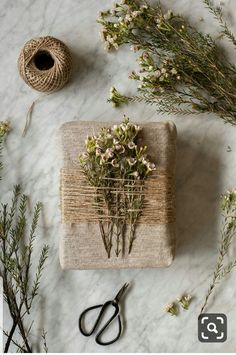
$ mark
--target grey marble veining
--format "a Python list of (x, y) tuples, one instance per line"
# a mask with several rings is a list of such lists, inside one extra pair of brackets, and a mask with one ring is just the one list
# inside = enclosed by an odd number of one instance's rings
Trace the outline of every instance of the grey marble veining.
[[(177, 198), (177, 236), (178, 242), (176, 259), (170, 268), (163, 269), (92, 271), (61, 271), (58, 258), (58, 246), (60, 234), (59, 189), (59, 167), (57, 159), (56, 132), (62, 123), (73, 120), (118, 120), (125, 112), (132, 119), (146, 121), (158, 121), (166, 119), (155, 112), (155, 108), (137, 104), (114, 110), (106, 101), (110, 87), (114, 85), (130, 94), (135, 85), (127, 78), (128, 74), (136, 65), (132, 52), (124, 48), (116, 53), (108, 54), (104, 51), (99, 36), (100, 27), (96, 23), (97, 13), (111, 5), (110, 0), (1, 0), (0, 7), (0, 97), (1, 119), (10, 119), (14, 128), (7, 140), (4, 156), (4, 181), (1, 185), (1, 198), (7, 200), (13, 184), (21, 182), (30, 197), (30, 207), (39, 199), (45, 204), (35, 253), (46, 240), (50, 245), (50, 257), (43, 278), (40, 298), (34, 312), (35, 324), (33, 335), (36, 339), (43, 325), (47, 331), (49, 351), (54, 352), (230, 352), (236, 351), (236, 307), (235, 292), (236, 272), (231, 275), (216, 292), (209, 305), (209, 311), (226, 313), (228, 317), (228, 341), (222, 344), (201, 344), (197, 338), (197, 316), (210, 280), (217, 254), (217, 240), (220, 235), (220, 219), (219, 198), (222, 193), (236, 184), (236, 128), (225, 124), (218, 118), (212, 115), (203, 115), (187, 117), (167, 117), (176, 123), (178, 131)], [(63, 90), (43, 98), (35, 107), (31, 128), (25, 138), (21, 137), (27, 110), (31, 104), (40, 94), (28, 88), (18, 75), (16, 63), (20, 49), (27, 40), (35, 36), (49, 34), (63, 40), (72, 50), (74, 62), (73, 79)], [(104, 348), (96, 345), (93, 338), (85, 338), (78, 332), (77, 323), (79, 314), (84, 308), (112, 297), (115, 291), (126, 281), (131, 282), (132, 286), (124, 301), (126, 327), (122, 339), (114, 345)], [(216, 34), (218, 25), (199, 0), (162, 0), (167, 8), (175, 9), (189, 17), (193, 24), (210, 33)], [(195, 296), (189, 312), (182, 312), (178, 318), (171, 317), (163, 312), (163, 307), (185, 291)], [(225, 15), (232, 29), (236, 34), (236, 1), (225, 0), (223, 7)], [(229, 43), (224, 42), (223, 46), (234, 63), (235, 56)], [(232, 152), (227, 152), (227, 146), (231, 147)], [(6, 311), (4, 322), (8, 323)]]

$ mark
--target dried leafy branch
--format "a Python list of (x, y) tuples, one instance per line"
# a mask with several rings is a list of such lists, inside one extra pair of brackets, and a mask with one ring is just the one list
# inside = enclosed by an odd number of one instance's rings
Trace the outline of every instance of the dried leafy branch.
[[(157, 105), (157, 111), (164, 113), (182, 114), (201, 113), (214, 113), (218, 115), (224, 120), (236, 125), (236, 67), (226, 59), (216, 42), (210, 35), (202, 33), (193, 27), (189, 23), (183, 16), (175, 14), (171, 11), (164, 12), (160, 4), (153, 6), (142, 0), (125, 0), (115, 4), (112, 9), (101, 13), (98, 22), (103, 26), (101, 34), (107, 50), (117, 49), (124, 44), (129, 44), (131, 49), (141, 53), (139, 59), (140, 71), (131, 73), (130, 78), (140, 82), (135, 96), (122, 95), (113, 87), (109, 101), (116, 106), (133, 101)], [(205, 4), (218, 20), (223, 34), (235, 45), (236, 41), (235, 37), (224, 21), (221, 9), (214, 6), (211, 0), (203, 0)]]
[[(120, 125), (116, 125), (111, 128), (102, 128), (97, 136), (89, 136), (85, 142), (86, 152), (80, 156), (80, 163), (83, 174), (90, 185), (95, 188), (94, 203), (98, 218), (100, 230), (105, 249), (109, 259), (115, 235), (116, 241), (115, 253), (118, 258), (120, 252), (124, 253), (125, 238), (128, 233), (128, 249), (130, 254), (135, 237), (136, 225), (141, 215), (144, 202), (144, 182), (151, 172), (156, 169), (155, 164), (149, 161), (146, 151), (147, 147), (138, 145), (137, 142), (141, 127), (130, 123), (128, 118), (125, 116), (123, 121)], [(91, 189), (89, 191), (91, 195)]]
[(236, 191), (231, 191), (226, 194), (222, 199), (222, 205), (223, 217), (224, 217), (221, 235), (221, 239), (219, 249), (219, 254), (215, 269), (210, 286), (208, 290), (200, 313), (203, 313), (209, 301), (209, 299), (215, 288), (232, 270), (236, 265), (236, 259), (226, 262), (227, 255), (228, 255), (231, 244), (236, 236)]
[[(41, 276), (48, 254), (48, 246), (44, 245), (41, 251), (35, 275), (32, 281), (33, 268), (32, 264), (34, 243), (36, 236), (36, 231), (39, 220), (42, 207), (42, 203), (37, 203), (34, 210), (31, 224), (28, 220), (27, 201), (26, 195), (22, 194), (20, 186), (18, 184), (14, 189), (12, 199), (10, 203), (1, 205), (0, 210), (0, 275), (3, 280), (4, 299), (8, 307), (9, 313), (12, 320), (12, 325), (10, 331), (4, 331), (6, 341), (4, 351), (6, 353), (10, 350), (10, 346), (13, 344), (19, 352), (25, 352), (30, 353), (34, 351), (30, 339), (30, 334), (33, 322), (28, 326), (27, 316), (29, 316), (35, 299), (38, 293)], [(9, 126), (4, 127), (4, 123), (0, 123), (0, 149), (2, 149), (3, 140), (8, 131)], [(44, 349), (47, 349), (45, 341), (45, 333), (43, 332)], [(17, 333), (17, 340), (13, 338)], [(20, 342), (18, 332), (20, 335)]]

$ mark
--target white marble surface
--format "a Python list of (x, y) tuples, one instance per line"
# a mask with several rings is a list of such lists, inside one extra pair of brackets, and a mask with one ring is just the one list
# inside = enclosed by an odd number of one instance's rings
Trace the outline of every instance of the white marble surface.
[[(177, 202), (177, 220), (178, 242), (176, 259), (171, 267), (166, 269), (96, 271), (62, 271), (59, 265), (58, 248), (60, 233), (59, 188), (58, 183), (59, 171), (55, 141), (56, 131), (62, 123), (72, 120), (107, 120), (119, 119), (125, 113), (135, 120), (154, 121), (167, 119), (155, 113), (155, 108), (137, 104), (115, 110), (106, 101), (110, 86), (114, 85), (127, 93), (131, 92), (134, 85), (127, 78), (129, 71), (136, 66), (133, 54), (125, 48), (114, 54), (106, 54), (99, 38), (99, 27), (95, 21), (99, 11), (111, 6), (110, 0), (0, 0), (0, 97), (1, 119), (10, 119), (14, 128), (6, 143), (4, 181), (1, 185), (1, 198), (7, 200), (13, 184), (21, 182), (33, 203), (40, 199), (44, 204), (44, 211), (37, 243), (37, 249), (46, 240), (50, 245), (50, 257), (43, 279), (40, 299), (35, 311), (35, 326), (33, 334), (37, 342), (37, 327), (46, 326), (49, 350), (55, 352), (230, 352), (236, 351), (236, 305), (235, 292), (236, 272), (229, 277), (216, 292), (209, 305), (209, 311), (226, 313), (228, 317), (228, 341), (222, 344), (201, 344), (197, 338), (197, 316), (213, 270), (217, 253), (217, 240), (220, 235), (220, 221), (219, 198), (222, 192), (236, 184), (236, 128), (225, 124), (216, 116), (168, 117), (176, 123), (178, 131)], [(38, 94), (27, 87), (18, 75), (16, 64), (18, 54), (25, 41), (35, 36), (50, 34), (66, 42), (73, 52), (74, 62), (73, 80), (59, 92), (44, 98), (35, 108), (32, 125), (26, 137), (21, 137), (27, 110)], [(104, 348), (96, 345), (93, 338), (84, 338), (77, 329), (78, 315), (84, 308), (112, 297), (115, 291), (126, 281), (133, 284), (124, 302), (126, 326), (122, 339), (114, 345)], [(189, 16), (192, 22), (201, 28), (215, 34), (217, 25), (199, 0), (162, 0), (165, 5)], [(163, 313), (163, 307), (184, 291), (192, 293), (195, 299), (189, 311), (183, 312), (177, 319)], [(227, 19), (236, 34), (236, 1), (225, 0), (223, 7)], [(235, 58), (230, 45), (226, 42), (225, 47), (235, 63)], [(228, 144), (233, 152), (226, 152)]]

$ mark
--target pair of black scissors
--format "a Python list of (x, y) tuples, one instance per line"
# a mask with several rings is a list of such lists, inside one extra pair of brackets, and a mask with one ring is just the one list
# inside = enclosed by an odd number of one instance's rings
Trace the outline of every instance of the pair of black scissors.
[[(114, 308), (114, 312), (113, 314), (102, 328), (97, 334), (95, 338), (96, 343), (104, 346), (112, 344), (118, 340), (119, 339), (122, 332), (122, 325), (120, 315), (120, 311), (119, 302), (124, 293), (130, 284), (126, 283), (125, 283), (121, 289), (119, 291), (113, 300), (108, 301), (103, 304), (98, 305), (90, 307), (84, 310), (81, 314), (79, 318), (79, 328), (81, 333), (85, 336), (89, 336), (93, 334), (100, 322), (104, 314), (109, 306), (113, 306)], [(104, 332), (115, 318), (119, 319), (118, 320), (118, 333), (116, 337), (112, 340), (111, 341), (103, 342), (101, 341), (101, 337)], [(84, 319), (86, 314), (90, 311), (97, 308), (101, 308), (101, 309), (95, 322), (91, 330), (90, 331), (86, 331), (83, 324), (84, 324)]]

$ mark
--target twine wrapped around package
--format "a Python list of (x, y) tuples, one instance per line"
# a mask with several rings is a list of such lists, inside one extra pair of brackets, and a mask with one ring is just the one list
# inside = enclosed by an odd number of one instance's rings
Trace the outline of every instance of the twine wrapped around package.
[(50, 36), (40, 37), (29, 40), (24, 46), (18, 58), (18, 68), (21, 76), (28, 86), (40, 92), (53, 92), (62, 88), (70, 78), (72, 66), (72, 60), (70, 52), (66, 45), (60, 40)]
[(96, 134), (101, 127), (110, 126), (106, 123), (84, 122), (72, 122), (63, 125), (60, 130), (60, 143), (62, 150), (62, 165), (60, 181), (61, 206), (63, 229), (60, 244), (60, 261), (63, 269), (85, 269), (108, 268), (137, 268), (169, 266), (173, 260), (175, 247), (175, 172), (176, 150), (176, 129), (174, 124), (170, 122), (164, 123), (149, 123), (142, 126), (142, 143), (148, 146), (148, 154), (150, 158), (157, 166), (157, 171), (145, 181), (145, 187), (143, 192), (145, 196), (143, 212), (136, 229), (136, 238), (130, 255), (126, 249), (123, 256), (116, 257), (114, 252), (108, 260), (103, 244), (98, 225), (97, 207), (94, 203), (94, 188), (88, 185), (81, 172), (78, 157), (79, 153), (84, 152), (84, 142), (87, 135)]

